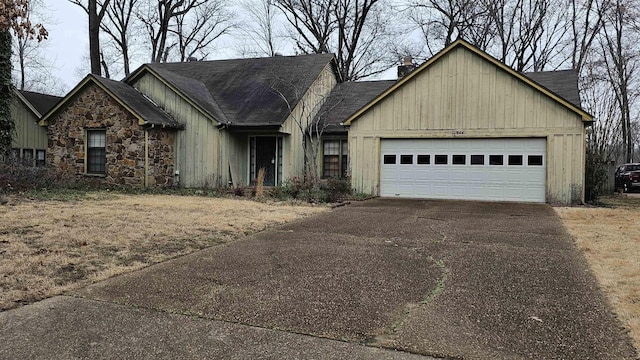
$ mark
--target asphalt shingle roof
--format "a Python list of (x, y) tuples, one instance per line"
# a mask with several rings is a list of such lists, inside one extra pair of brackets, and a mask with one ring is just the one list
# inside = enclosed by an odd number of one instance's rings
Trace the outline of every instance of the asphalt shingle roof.
[(297, 56), (279, 56), (266, 58), (241, 59), (176, 63), (152, 63), (147, 66), (180, 91), (219, 122), (235, 126), (260, 126), (281, 125), (289, 115), (288, 103), (293, 108), (326, 66), (333, 60), (333, 54), (314, 54)]
[(523, 73), (525, 76), (543, 86), (571, 103), (579, 108), (582, 108), (578, 86), (578, 75), (576, 71), (572, 69), (568, 70), (533, 72)]
[(104, 86), (141, 117), (145, 120), (145, 123), (155, 125), (173, 128), (179, 128), (181, 125), (167, 113), (158, 107), (148, 98), (126, 83), (92, 75), (96, 80)]
[(342, 132), (347, 131), (340, 124), (375, 98), (395, 83), (395, 80), (379, 81), (347, 82), (338, 84), (332, 91), (330, 95), (320, 109), (314, 120), (328, 125), (323, 132), (328, 133)]
[(46, 114), (49, 110), (53, 108), (62, 98), (62, 97), (45, 94), (36, 92), (26, 91), (19, 91), (24, 98), (31, 103), (32, 106), (42, 115)]

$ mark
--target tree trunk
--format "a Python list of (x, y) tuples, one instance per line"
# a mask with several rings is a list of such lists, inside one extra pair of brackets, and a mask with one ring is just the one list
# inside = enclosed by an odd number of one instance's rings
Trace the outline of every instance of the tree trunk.
[(97, 0), (88, 0), (88, 16), (89, 38), (89, 46), (91, 69), (91, 73), (97, 75), (101, 76), (100, 48), (99, 36), (100, 24), (100, 19), (98, 14), (97, 5)]

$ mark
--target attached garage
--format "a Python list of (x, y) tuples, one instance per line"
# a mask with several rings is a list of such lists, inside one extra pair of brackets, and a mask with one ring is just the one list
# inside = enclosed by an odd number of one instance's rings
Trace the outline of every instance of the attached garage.
[(545, 202), (545, 165), (546, 139), (534, 138), (522, 139), (381, 139), (381, 175), (380, 196), (387, 197), (450, 199), (539, 202)]
[(576, 73), (571, 70), (524, 74), (515, 71), (479, 49), (459, 39), (386, 90), (343, 122), (348, 128), (349, 164), (352, 185), (356, 191), (387, 197), (482, 200), (497, 201), (546, 202), (566, 204), (584, 201), (585, 149), (585, 130), (592, 122), (592, 117), (580, 107)]

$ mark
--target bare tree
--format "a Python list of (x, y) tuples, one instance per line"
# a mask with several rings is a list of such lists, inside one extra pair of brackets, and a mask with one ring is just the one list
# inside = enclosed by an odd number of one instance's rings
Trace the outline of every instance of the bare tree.
[(247, 45), (247, 49), (242, 49), (243, 54), (247, 54), (253, 56), (276, 56), (279, 52), (282, 46), (278, 40), (278, 35), (276, 29), (278, 24), (277, 19), (278, 12), (272, 0), (259, 0), (255, 1), (249, 0), (245, 0), (239, 4), (246, 19), (239, 26), (240, 34)]
[(364, 77), (377, 74), (387, 69), (394, 61), (390, 59), (390, 53), (384, 48), (387, 43), (383, 40), (388, 34), (386, 26), (388, 20), (387, 13), (383, 11), (382, 0), (276, 0), (277, 6), (283, 11), (292, 30), (292, 36), (299, 50), (304, 53), (335, 53), (337, 57), (338, 68), (345, 80), (357, 80)]
[(620, 128), (622, 139), (624, 160), (628, 162), (632, 161), (633, 145), (631, 134), (631, 114), (633, 105), (638, 96), (637, 88), (632, 87), (638, 68), (638, 49), (631, 45), (637, 43), (638, 37), (632, 38), (632, 28), (630, 23), (633, 19), (630, 6), (625, 2), (617, 0), (607, 14), (600, 41), (602, 69), (614, 93), (620, 112)]
[(336, 21), (333, 16), (334, 2), (331, 0), (275, 0), (275, 4), (282, 10), (285, 15), (288, 22), (294, 30), (293, 34), (297, 48), (304, 53), (330, 53), (330, 38), (336, 27)]
[(432, 54), (447, 46), (458, 38), (464, 38), (470, 41), (483, 50), (487, 48), (492, 35), (490, 21), (488, 17), (489, 9), (483, 1), (471, 0), (429, 0), (427, 1), (413, 1), (409, 3), (409, 18), (421, 29), (428, 50)]
[(178, 11), (174, 19), (175, 26), (170, 27), (170, 32), (174, 34), (177, 42), (179, 57), (179, 62), (184, 62), (200, 53), (200, 59), (206, 58), (209, 54), (211, 50), (210, 44), (223, 35), (227, 34), (232, 27), (232, 14), (226, 10), (226, 5), (222, 0), (206, 2), (189, 10), (184, 8), (185, 11)]
[(166, 61), (170, 51), (177, 44), (173, 43), (168, 43), (169, 39), (171, 22), (175, 18), (206, 2), (206, 0), (158, 0), (156, 5), (149, 1), (144, 8), (144, 12), (138, 12), (138, 19), (144, 23), (150, 41), (151, 59), (152, 62), (162, 62)]
[[(135, 20), (135, 11), (140, 4), (140, 0), (111, 0), (110, 4), (106, 8), (106, 21), (101, 22), (100, 27), (104, 34), (106, 34), (116, 47), (118, 48), (122, 58), (123, 71), (125, 76), (129, 75), (131, 70), (130, 66), (130, 47), (131, 43), (130, 38), (134, 20)], [(104, 51), (101, 51), (101, 62), (105, 71), (109, 71), (104, 58)]]
[(91, 74), (101, 75), (102, 73), (101, 65), (102, 65), (101, 59), (100, 34), (101, 24), (109, 6), (110, 0), (69, 0), (70, 2), (83, 8), (88, 15), (89, 52), (90, 56), (91, 70)]
[(488, 49), (500, 60), (518, 71), (539, 71), (544, 70), (554, 56), (559, 56), (562, 51), (561, 42), (567, 31), (567, 19), (565, 7), (560, 3), (549, 0), (499, 0), (489, 2), (489, 15), (491, 23), (495, 30), (493, 45)]
[(278, 96), (286, 105), (290, 118), (295, 124), (302, 139), (303, 165), (303, 182), (306, 186), (313, 187), (318, 186), (319, 182), (318, 167), (318, 159), (322, 142), (322, 137), (329, 124), (326, 120), (326, 115), (342, 101), (338, 100), (321, 110), (328, 98), (328, 91), (321, 83), (317, 82), (310, 88), (306, 90), (285, 78), (274, 74), (271, 81), (268, 85), (272, 92)]
[[(13, 36), (13, 54), (14, 82), (18, 88), (22, 90), (43, 91), (48, 90), (49, 94), (52, 88), (56, 88), (56, 82), (53, 73), (55, 65), (52, 59), (46, 58), (42, 53), (46, 49), (47, 41), (38, 41), (34, 38)], [(32, 23), (46, 23), (51, 24), (52, 20), (48, 14), (48, 9), (42, 0), (31, 0), (25, 16), (25, 21)]]
[(606, 0), (585, 0), (581, 1), (571, 0), (569, 1), (571, 32), (570, 44), (571, 54), (571, 67), (580, 73), (584, 65), (593, 46), (594, 41), (600, 32), (604, 22), (605, 5), (604, 4)]
[(336, 60), (342, 75), (346, 80), (357, 80), (367, 76), (375, 75), (384, 71), (389, 67), (389, 63), (386, 48), (381, 46), (386, 34), (386, 15), (378, 4), (381, 0), (339, 0), (334, 10), (337, 26), (337, 49)]

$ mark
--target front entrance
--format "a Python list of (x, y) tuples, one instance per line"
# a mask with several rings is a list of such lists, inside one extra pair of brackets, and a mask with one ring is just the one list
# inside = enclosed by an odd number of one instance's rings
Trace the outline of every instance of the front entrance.
[(282, 175), (282, 137), (272, 136), (256, 136), (250, 138), (250, 180), (253, 185), (255, 183), (260, 169), (264, 169), (264, 175), (263, 186), (274, 186), (280, 184)]

